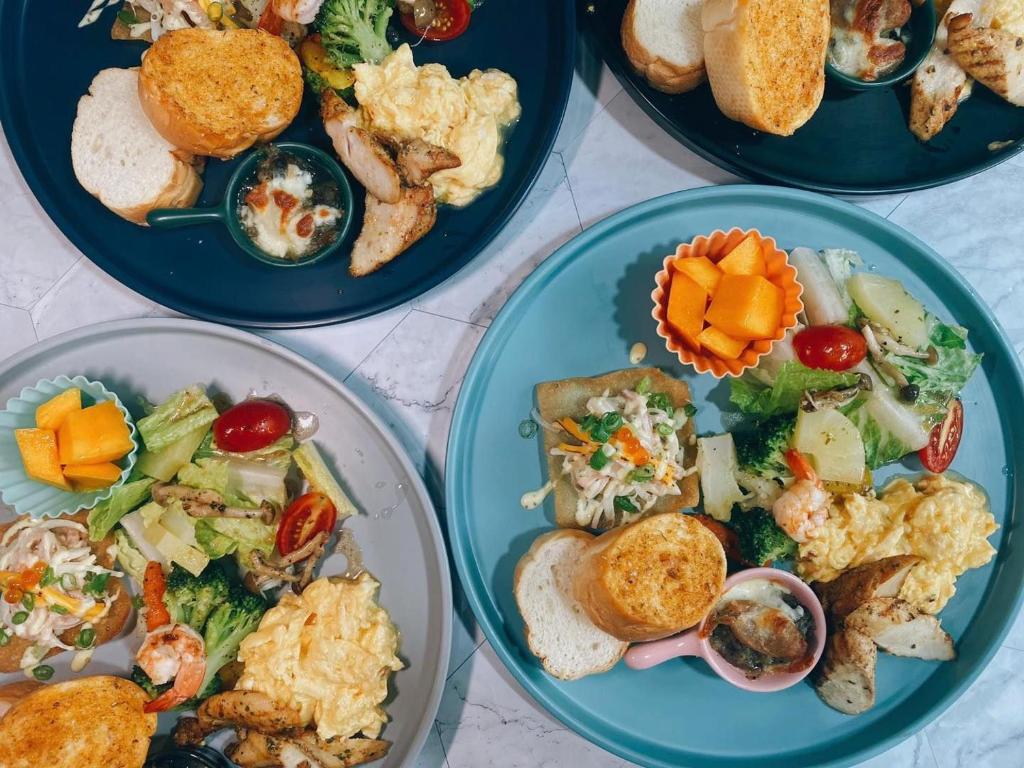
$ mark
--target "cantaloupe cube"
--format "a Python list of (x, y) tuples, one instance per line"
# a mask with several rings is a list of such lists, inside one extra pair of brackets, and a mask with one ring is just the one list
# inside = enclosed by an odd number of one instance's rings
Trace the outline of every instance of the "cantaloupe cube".
[(106, 401), (69, 414), (65, 419), (58, 433), (58, 443), (61, 463), (67, 465), (102, 463), (117, 460), (130, 452), (133, 446), (128, 426), (114, 402)]
[(746, 347), (749, 342), (729, 336), (713, 326), (707, 326), (698, 337), (699, 342), (709, 351), (724, 359), (737, 359)]
[(699, 285), (685, 274), (675, 271), (670, 286), (667, 311), (668, 324), (688, 342), (698, 349), (700, 343), (696, 340), (704, 326), (704, 316), (707, 305), (708, 293)]
[(782, 290), (763, 277), (756, 275), (735, 275), (725, 274), (720, 282), (718, 290), (707, 312), (706, 321), (728, 335), (740, 339), (750, 340), (768, 338), (775, 334), (781, 320), (783, 305)]
[(76, 386), (66, 390), (37, 407), (35, 417), (37, 428), (58, 431), (68, 413), (81, 410), (81, 391)]
[(689, 277), (704, 289), (708, 294), (713, 296), (723, 272), (706, 256), (699, 257), (678, 259), (674, 263), (675, 268)]
[(71, 490), (71, 486), (63, 476), (59, 459), (56, 435), (51, 429), (15, 429), (15, 437), (26, 473), (31, 479), (66, 490)]
[(120, 478), (121, 470), (116, 464), (109, 462), (104, 463), (71, 465), (64, 466), (63, 473), (77, 491), (94, 490), (108, 487), (114, 484)]
[(767, 270), (765, 261), (758, 239), (753, 235), (749, 235), (718, 262), (717, 267), (727, 274), (738, 275), (765, 275)]

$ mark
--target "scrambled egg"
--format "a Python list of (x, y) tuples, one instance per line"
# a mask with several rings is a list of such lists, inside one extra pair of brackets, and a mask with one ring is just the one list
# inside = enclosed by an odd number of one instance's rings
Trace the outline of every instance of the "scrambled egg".
[(849, 493), (833, 500), (826, 525), (800, 546), (797, 568), (799, 575), (806, 580), (831, 581), (845, 569), (893, 555), (914, 554), (924, 559), (912, 569), (899, 596), (926, 613), (938, 613), (954, 594), (956, 578), (969, 569), (985, 565), (996, 552), (987, 539), (998, 527), (989, 509), (985, 493), (975, 485), (941, 476), (928, 476), (913, 484), (904, 479), (896, 479), (886, 487), (877, 499)]
[(331, 581), (323, 577), (309, 584), (301, 595), (287, 594), (263, 616), (259, 628), (243, 640), (238, 654), (245, 667), (237, 687), (262, 692), (282, 704), (298, 710), (305, 723), (315, 722), (320, 738), (347, 738), (359, 733), (375, 739), (388, 718), (380, 704), (386, 698), (389, 674), (404, 667), (397, 655), (398, 634), (386, 611), (374, 600), (380, 585), (365, 572), (358, 579)]
[(362, 122), (367, 128), (405, 140), (418, 138), (447, 149), (461, 159), (461, 167), (435, 173), (430, 179), (437, 201), (457, 206), (467, 205), (482, 191), (498, 183), (503, 169), (501, 150), (504, 129), (518, 119), (521, 110), (517, 97), (517, 84), (511, 76), (498, 70), (474, 70), (466, 77), (456, 79), (440, 64), (415, 65), (410, 47), (405, 43), (377, 65), (357, 64), (354, 68), (356, 81), (354, 87)]

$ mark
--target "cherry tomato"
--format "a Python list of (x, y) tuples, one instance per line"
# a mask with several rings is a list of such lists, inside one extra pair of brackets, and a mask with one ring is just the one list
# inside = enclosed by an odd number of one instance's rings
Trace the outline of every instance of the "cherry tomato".
[(946, 416), (942, 423), (935, 426), (931, 432), (928, 445), (919, 451), (919, 458), (926, 469), (933, 473), (942, 473), (951, 465), (959, 446), (963, 431), (963, 407), (960, 399), (955, 399), (951, 403)]
[(412, 13), (403, 13), (400, 17), (402, 24), (411, 33), (431, 41), (441, 42), (451, 40), (461, 35), (468, 27), (471, 16), (471, 8), (467, 0), (435, 0), (436, 11), (435, 18), (425, 30), (416, 27)]
[(214, 423), (214, 435), (216, 446), (223, 450), (231, 452), (245, 452), (257, 450), (269, 446), (288, 432), (291, 426), (291, 417), (287, 409), (274, 401), (255, 399), (244, 401), (222, 413)]
[(284, 513), (277, 532), (276, 543), (280, 555), (286, 555), (300, 548), (320, 532), (331, 532), (335, 525), (337, 514), (336, 508), (327, 496), (319, 493), (312, 492), (295, 499)]
[(710, 531), (720, 542), (728, 559), (734, 562), (757, 567), (761, 565), (745, 561), (740, 554), (738, 536), (734, 531), (723, 523), (705, 514), (698, 514), (693, 517)]
[(809, 326), (796, 334), (793, 341), (794, 348), (801, 363), (810, 368), (843, 371), (847, 370), (864, 360), (867, 350), (865, 339), (859, 332), (845, 326), (835, 325)]

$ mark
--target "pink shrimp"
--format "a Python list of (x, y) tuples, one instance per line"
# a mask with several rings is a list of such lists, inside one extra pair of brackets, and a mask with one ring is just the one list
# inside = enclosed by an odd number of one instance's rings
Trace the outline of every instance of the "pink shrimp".
[(786, 454), (787, 461), (797, 480), (773, 503), (772, 512), (777, 524), (792, 538), (799, 543), (803, 543), (826, 523), (830, 496), (823, 488), (822, 483), (805, 457), (797, 451), (790, 449)]
[(310, 24), (315, 20), (323, 0), (269, 0), (275, 13), (283, 20), (306, 24)]
[(144, 712), (158, 712), (167, 710), (184, 702), (198, 693), (206, 671), (205, 649), (202, 637), (189, 627), (181, 624), (167, 624), (148, 633), (136, 656), (137, 663), (157, 686), (174, 679), (174, 685), (155, 699), (147, 703), (144, 708)]

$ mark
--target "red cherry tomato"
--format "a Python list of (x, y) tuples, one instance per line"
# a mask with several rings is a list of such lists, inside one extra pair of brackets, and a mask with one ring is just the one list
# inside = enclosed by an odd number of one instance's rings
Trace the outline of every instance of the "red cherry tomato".
[(955, 399), (951, 403), (945, 419), (933, 428), (927, 445), (919, 451), (919, 457), (926, 470), (936, 474), (944, 472), (951, 465), (959, 446), (963, 431), (963, 407), (960, 399)]
[(801, 363), (810, 368), (843, 371), (847, 370), (864, 360), (867, 350), (865, 339), (859, 332), (845, 326), (835, 325), (809, 326), (796, 334), (793, 341), (794, 348)]
[(434, 19), (426, 30), (417, 28), (412, 13), (402, 13), (400, 18), (403, 25), (411, 33), (431, 41), (441, 42), (453, 39), (461, 35), (468, 27), (471, 16), (471, 8), (467, 0), (435, 0), (436, 13)]
[(279, 525), (276, 539), (277, 549), (281, 555), (286, 555), (300, 548), (320, 532), (331, 532), (335, 525), (337, 514), (336, 508), (327, 496), (319, 493), (312, 492), (295, 499), (285, 512)]
[(245, 452), (257, 450), (269, 446), (288, 432), (291, 426), (291, 416), (287, 409), (278, 403), (267, 400), (254, 399), (245, 401), (234, 406), (219, 416), (213, 427), (216, 446), (223, 450), (231, 452)]

